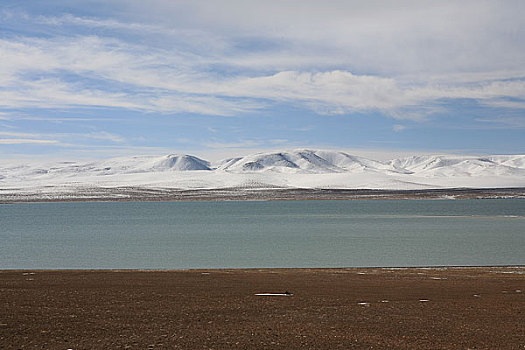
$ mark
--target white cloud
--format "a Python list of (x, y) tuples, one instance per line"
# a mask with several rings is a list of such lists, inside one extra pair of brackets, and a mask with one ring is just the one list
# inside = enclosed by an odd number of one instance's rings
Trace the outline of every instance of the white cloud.
[[(513, 101), (498, 99), (495, 99), (487, 101), (484, 103), (486, 104), (493, 107), (499, 107), (517, 109), (521, 110), (525, 110), (525, 101), (523, 100), (517, 101)], [(524, 96), (517, 96), (521, 98)], [(504, 97), (509, 97), (508, 95)]]
[(56, 144), (64, 147), (68, 147), (74, 145), (67, 142), (72, 140), (76, 141), (85, 139), (109, 141), (113, 143), (123, 143), (127, 140), (123, 136), (116, 134), (104, 131), (85, 133), (34, 133), (10, 131), (0, 131), (0, 136), (10, 137), (2, 139), (1, 143), (6, 144), (36, 143), (51, 144)]
[(107, 132), (103, 131), (99, 132), (95, 132), (87, 134), (81, 135), (87, 138), (103, 140), (110, 141), (116, 143), (122, 143), (126, 141), (126, 139), (122, 136)]
[[(286, 102), (310, 108), (318, 113), (340, 114), (358, 111), (376, 110), (398, 119), (422, 119), (440, 109), (439, 102), (446, 99), (472, 99), (488, 106), (525, 109), (522, 102), (509, 99), (525, 100), (525, 71), (522, 64), (525, 60), (525, 28), (520, 15), (523, 3), (511, 1), (502, 5), (495, 1), (432, 1), (423, 3), (416, 1), (387, 2), (335, 1), (329, 6), (318, 1), (286, 2), (272, 0), (262, 3), (231, 0), (218, 2), (212, 1), (178, 2), (155, 0), (147, 3), (134, 1), (115, 2), (128, 9), (126, 17), (105, 19), (67, 15), (57, 17), (27, 16), (24, 20), (32, 24), (55, 27), (78, 26), (112, 30), (104, 37), (81, 34), (40, 37), (13, 37), (0, 40), (2, 59), (0, 70), (0, 108), (60, 108), (101, 107), (165, 113), (192, 113), (228, 116), (263, 109), (276, 102)], [(118, 35), (128, 30), (142, 38)], [(155, 41), (157, 35), (170, 36), (170, 40)], [(222, 11), (233, 7), (237, 11)]]
[(525, 118), (521, 117), (495, 117), (491, 118), (476, 118), (476, 121), (484, 123), (492, 128), (496, 127), (505, 128), (517, 128), (521, 129), (525, 128)]
[(0, 136), (17, 137), (39, 137), (40, 134), (26, 133), (17, 132), (5, 131), (0, 131)]
[[(237, 0), (183, 2), (166, 0), (141, 1), (131, 0), (121, 2), (137, 20), (166, 24), (175, 23), (180, 27), (195, 28), (233, 38), (243, 37), (264, 39), (283, 43), (292, 57), (315, 57), (320, 52), (326, 52), (346, 60), (345, 68), (351, 71), (404, 74), (411, 72), (438, 72), (442, 73), (482, 71), (514, 68), (521, 69), (525, 53), (522, 43), (524, 26), (522, 19), (525, 8), (522, 1), (471, 0), (457, 1), (379, 1), (341, 0), (328, 3), (314, 0), (292, 1), (271, 0), (260, 2)], [(251, 60), (264, 64), (264, 55), (260, 55), (258, 60)], [(279, 61), (270, 60), (271, 64), (279, 65)], [(296, 66), (283, 69), (295, 70)]]
[[(456, 85), (452, 82), (441, 84), (411, 85), (393, 78), (367, 75), (356, 75), (347, 71), (337, 70), (317, 73), (293, 71), (284, 71), (269, 75), (221, 77), (207, 76), (197, 72), (197, 68), (189, 67), (185, 74), (180, 73), (178, 68), (170, 68), (166, 61), (166, 56), (160, 53), (145, 55), (124, 49), (117, 53), (106, 53), (110, 46), (126, 48), (125, 44), (112, 40), (106, 41), (99, 38), (77, 38), (46, 41), (41, 39), (21, 44), (3, 41), (3, 54), (7, 58), (1, 76), (4, 89), (0, 90), (0, 106), (7, 108), (31, 107), (52, 108), (95, 106), (141, 110), (168, 113), (184, 112), (221, 115), (232, 115), (266, 107), (260, 100), (283, 101), (306, 105), (319, 112), (338, 114), (370, 109), (382, 110), (395, 117), (406, 118), (407, 114), (398, 113), (399, 108), (419, 105), (445, 98), (474, 98), (486, 103), (499, 103), (493, 99), (525, 96), (525, 81), (499, 81), (480, 84)], [(98, 78), (114, 84), (124, 84), (126, 93), (106, 91), (101, 87), (89, 88), (89, 81), (82, 80)], [(61, 80), (61, 73), (65, 71), (80, 76), (74, 84)], [(30, 73), (51, 76), (35, 80)], [(24, 58), (17, 61), (17, 55)]]
[(5, 139), (0, 139), (0, 144), (5, 144), (3, 145), (10, 144), (58, 144), (59, 142), (55, 140), (48, 140), (28, 139), (20, 139), (9, 138)]
[(393, 131), (396, 132), (400, 132), (406, 129), (406, 126), (399, 124), (395, 124), (393, 127)]

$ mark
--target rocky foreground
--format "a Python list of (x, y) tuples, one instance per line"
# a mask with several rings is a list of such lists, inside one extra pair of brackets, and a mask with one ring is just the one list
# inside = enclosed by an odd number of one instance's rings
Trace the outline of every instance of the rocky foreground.
[[(525, 267), (485, 267), (481, 268), (395, 268), (217, 270), (155, 271), (0, 271), (0, 349), (283, 349), (510, 349), (522, 349), (525, 344)], [(283, 294), (287, 291), (294, 295), (255, 295), (262, 293)]]

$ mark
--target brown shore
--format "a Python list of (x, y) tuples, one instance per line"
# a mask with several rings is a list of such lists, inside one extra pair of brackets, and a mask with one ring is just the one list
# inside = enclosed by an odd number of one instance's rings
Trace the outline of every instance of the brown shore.
[[(303, 349), (523, 349), (525, 345), (525, 267), (499, 267), (451, 268), (396, 268), (180, 270), (150, 271), (130, 270), (28, 271), (14, 270), (0, 271), (0, 349)], [(290, 291), (294, 296), (256, 296), (257, 293), (281, 293)]]

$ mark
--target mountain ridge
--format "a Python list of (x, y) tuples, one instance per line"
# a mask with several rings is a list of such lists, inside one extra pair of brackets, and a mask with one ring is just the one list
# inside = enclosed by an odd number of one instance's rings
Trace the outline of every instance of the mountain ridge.
[(99, 161), (79, 162), (30, 163), (13, 165), (0, 164), (0, 190), (15, 191), (17, 187), (24, 189), (77, 187), (81, 186), (102, 187), (136, 186), (144, 187), (193, 189), (236, 188), (328, 188), (357, 189), (362, 188), (395, 190), (400, 189), (445, 188), (459, 187), (476, 188), (525, 187), (525, 155), (500, 155), (478, 156), (444, 155), (418, 155), (384, 161), (380, 161), (349, 154), (343, 151), (300, 149), (250, 154), (242, 157), (228, 158), (213, 164), (196, 156), (185, 154), (172, 154), (161, 156), (137, 156), (113, 158)]

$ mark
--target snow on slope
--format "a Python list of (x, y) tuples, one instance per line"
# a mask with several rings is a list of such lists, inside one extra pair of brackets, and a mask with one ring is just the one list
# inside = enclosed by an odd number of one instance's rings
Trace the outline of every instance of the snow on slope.
[(331, 151), (295, 150), (296, 151), (284, 152), (261, 153), (239, 158), (228, 159), (219, 165), (218, 170), (241, 173), (239, 172), (269, 171), (287, 173), (329, 173), (352, 172), (375, 171), (389, 171), (399, 173), (405, 173), (404, 169), (399, 169), (392, 165), (360, 157), (349, 155), (343, 152)]
[(190, 155), (170, 155), (158, 157), (144, 156), (118, 158), (89, 162), (60, 162), (48, 164), (16, 164), (0, 163), (0, 188), (4, 193), (40, 189), (47, 191), (68, 189), (72, 191), (79, 187), (121, 187), (126, 186), (185, 189), (250, 188), (334, 188), (346, 189), (357, 188), (398, 190), (463, 187), (470, 188), (482, 188), (525, 187), (525, 155), (479, 157), (439, 155), (427, 156), (417, 156), (381, 162), (336, 151), (303, 150), (261, 153), (225, 160), (212, 167), (209, 162)]
[(9, 176), (19, 178), (36, 178), (71, 177), (91, 175), (95, 176), (127, 174), (145, 173), (163, 171), (210, 170), (208, 162), (193, 156), (185, 155), (168, 155), (159, 157), (143, 156), (128, 157), (116, 158), (107, 160), (83, 163), (71, 162), (62, 162), (49, 164), (33, 165), (27, 164), (10, 166), (4, 168), (0, 168), (0, 173), (7, 177)]
[(427, 177), (445, 177), (468, 176), (523, 176), (525, 168), (525, 156), (505, 156), (483, 157), (449, 156), (414, 156), (406, 158), (393, 160), (390, 162), (393, 166), (405, 169), (411, 173)]

